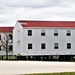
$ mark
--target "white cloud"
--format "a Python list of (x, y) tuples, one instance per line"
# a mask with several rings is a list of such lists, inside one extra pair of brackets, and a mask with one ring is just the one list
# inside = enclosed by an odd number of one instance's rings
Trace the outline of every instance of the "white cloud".
[(30, 19), (37, 20), (66, 20), (75, 21), (75, 0), (2, 0), (2, 1), (0, 0), (0, 4), (1, 2), (0, 7), (0, 26), (8, 26), (6, 25), (10, 26), (14, 26), (17, 20), (20, 19), (22, 19), (29, 20), (27, 19), (32, 20)]

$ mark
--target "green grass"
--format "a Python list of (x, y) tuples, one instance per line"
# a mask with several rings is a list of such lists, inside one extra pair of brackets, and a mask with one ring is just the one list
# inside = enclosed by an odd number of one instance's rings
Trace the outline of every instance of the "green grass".
[(75, 72), (64, 72), (62, 73), (45, 73), (33, 74), (20, 74), (23, 75), (75, 75)]
[[(13, 56), (8, 55), (8, 60), (16, 60), (16, 56), (11, 55)], [(6, 60), (6, 56), (2, 56), (4, 57), (0, 56), (0, 60)]]

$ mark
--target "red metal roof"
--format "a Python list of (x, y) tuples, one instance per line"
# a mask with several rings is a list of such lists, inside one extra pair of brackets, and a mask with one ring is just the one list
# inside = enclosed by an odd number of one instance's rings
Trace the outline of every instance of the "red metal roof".
[(22, 20), (18, 20), (19, 24), (20, 22), (22, 26), (25, 27), (71, 27), (71, 28), (75, 27), (75, 21), (30, 21)]
[(0, 32), (12, 32), (14, 27), (0, 27)]

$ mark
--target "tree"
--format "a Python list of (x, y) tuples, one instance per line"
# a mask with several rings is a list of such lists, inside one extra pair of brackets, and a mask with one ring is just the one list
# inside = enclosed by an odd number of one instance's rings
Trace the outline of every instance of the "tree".
[(10, 52), (9, 45), (13, 42), (11, 41), (10, 40), (9, 33), (5, 32), (4, 35), (1, 40), (1, 47), (3, 48), (2, 51), (3, 49), (6, 53), (6, 60), (8, 60), (8, 52)]

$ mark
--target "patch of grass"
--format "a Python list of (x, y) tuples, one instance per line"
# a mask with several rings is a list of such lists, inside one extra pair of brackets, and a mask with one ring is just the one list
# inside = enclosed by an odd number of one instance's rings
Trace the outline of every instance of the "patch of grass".
[[(16, 56), (12, 56), (8, 55), (8, 60), (16, 60)], [(6, 56), (3, 56), (3, 60), (6, 60)], [(0, 61), (2, 59), (1, 57)]]
[(62, 72), (60, 73), (45, 73), (33, 74), (20, 74), (23, 75), (75, 75), (75, 72)]

